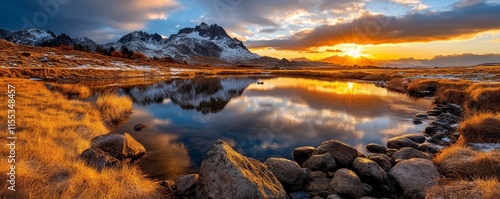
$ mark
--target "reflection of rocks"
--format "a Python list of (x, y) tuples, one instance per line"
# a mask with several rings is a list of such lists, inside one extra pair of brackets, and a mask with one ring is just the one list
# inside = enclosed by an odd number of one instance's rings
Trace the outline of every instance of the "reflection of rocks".
[(131, 89), (125, 89), (126, 94), (127, 93), (133, 98), (134, 102), (145, 105), (153, 103), (161, 103), (166, 99), (170, 98), (173, 103), (179, 105), (181, 108), (189, 110), (193, 109), (205, 114), (212, 113), (216, 113), (222, 110), (232, 98), (239, 97), (243, 92), (247, 86), (257, 81), (256, 79), (246, 78), (213, 78), (197, 77), (199, 78), (173, 80), (169, 82), (158, 83), (144, 88), (135, 87)]

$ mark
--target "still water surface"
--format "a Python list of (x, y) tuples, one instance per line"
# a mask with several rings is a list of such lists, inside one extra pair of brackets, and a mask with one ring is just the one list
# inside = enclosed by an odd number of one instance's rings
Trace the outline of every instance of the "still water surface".
[[(131, 96), (134, 101), (133, 113), (127, 121), (118, 128), (117, 132), (128, 132), (147, 148), (148, 156), (140, 161), (141, 168), (151, 176), (161, 179), (172, 179), (184, 174), (196, 172), (205, 155), (217, 139), (223, 139), (241, 154), (264, 161), (270, 157), (282, 157), (292, 159), (291, 153), (296, 146), (317, 146), (325, 140), (336, 139), (352, 145), (361, 151), (365, 151), (364, 146), (369, 143), (385, 144), (388, 139), (395, 136), (422, 130), (426, 124), (414, 125), (411, 120), (414, 114), (424, 112), (431, 106), (431, 101), (426, 99), (414, 99), (402, 94), (377, 87), (372, 84), (341, 81), (326, 81), (310, 79), (281, 77), (275, 78), (251, 78), (247, 77), (201, 78), (179, 79), (147, 86), (140, 86), (118, 90), (123, 94)], [(147, 124), (151, 127), (136, 133), (132, 127), (139, 123)]]

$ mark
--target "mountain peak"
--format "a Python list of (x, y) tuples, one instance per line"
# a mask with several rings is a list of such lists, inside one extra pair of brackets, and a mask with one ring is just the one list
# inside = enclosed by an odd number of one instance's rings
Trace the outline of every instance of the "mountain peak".
[(157, 42), (162, 40), (163, 38), (158, 34), (157, 33), (151, 34), (141, 31), (134, 31), (123, 36), (116, 42), (121, 43), (127, 43), (133, 41), (145, 41), (143, 42), (151, 41), (155, 41)]

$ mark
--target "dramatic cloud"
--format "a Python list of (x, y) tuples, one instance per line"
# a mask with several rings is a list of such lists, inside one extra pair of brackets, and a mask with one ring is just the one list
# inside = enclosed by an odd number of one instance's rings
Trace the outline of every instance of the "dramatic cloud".
[[(210, 23), (216, 23), (223, 26), (231, 32), (235, 32), (241, 35), (249, 30), (250, 26), (257, 27), (263, 30), (262, 33), (269, 33), (275, 29), (279, 28), (283, 30), (297, 31), (301, 29), (314, 27), (323, 24), (329, 24), (341, 19), (337, 19), (338, 15), (348, 13), (360, 13), (359, 10), (362, 9), (364, 0), (292, 0), (213, 0), (209, 1), (203, 0), (196, 1), (208, 10), (200, 20)], [(252, 36), (248, 34), (245, 36)]]
[(153, 20), (165, 20), (173, 10), (181, 8), (181, 4), (174, 0), (87, 0), (83, 1), (73, 0), (43, 0), (37, 1), (29, 0), (6, 1), (1, 4), (7, 3), (1, 6), (9, 9), (0, 9), (5, 11), (0, 17), (10, 19), (10, 23), (6, 24), (7, 28), (14, 30), (31, 27), (36, 27), (46, 29), (50, 29), (56, 32), (65, 32), (73, 36), (92, 36), (98, 41), (105, 41), (109, 42), (111, 37), (135, 30), (139, 30), (145, 27), (147, 22)]
[(361, 17), (350, 22), (332, 25), (323, 25), (310, 30), (296, 33), (287, 39), (279, 40), (263, 40), (249, 41), (246, 43), (248, 47), (255, 48), (272, 47), (276, 49), (297, 50), (308, 49), (312, 47), (327, 46), (331, 46), (344, 43), (369, 44), (397, 43), (416, 42), (427, 42), (439, 40), (446, 40), (455, 39), (461, 37), (469, 37), (481, 32), (500, 29), (500, 21), (495, 19), (500, 19), (500, 5), (496, 4), (488, 4), (483, 1), (474, 0), (470, 0), (455, 4), (451, 10), (438, 12), (437, 11), (413, 12), (400, 17), (388, 16), (382, 15), (366, 14)]

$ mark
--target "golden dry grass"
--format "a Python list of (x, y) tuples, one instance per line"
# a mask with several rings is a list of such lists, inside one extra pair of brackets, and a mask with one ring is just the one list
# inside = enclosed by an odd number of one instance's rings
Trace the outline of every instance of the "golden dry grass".
[(472, 81), (466, 80), (461, 80), (441, 79), (418, 79), (409, 83), (407, 89), (410, 92), (417, 92), (426, 91), (429, 86), (433, 86), (437, 87), (437, 93), (450, 89), (464, 90), (467, 89), (472, 83)]
[(473, 143), (500, 143), (500, 117), (492, 113), (480, 113), (471, 116), (460, 123), (459, 131), (460, 135), (458, 143), (462, 144)]
[(497, 199), (500, 195), (500, 182), (494, 179), (486, 180), (480, 179), (476, 179), (472, 181), (459, 180), (453, 181), (442, 182), (432, 187), (427, 190), (426, 198), (429, 199), (467, 199)]
[[(82, 151), (89, 147), (91, 138), (107, 133), (108, 129), (102, 123), (99, 113), (92, 104), (75, 100), (68, 100), (56, 92), (49, 92), (42, 83), (27, 80), (11, 79), (0, 79), (1, 93), (7, 93), (7, 83), (16, 86), (16, 129), (17, 143), (16, 154), (17, 160), (16, 169), (16, 192), (7, 191), (7, 185), (5, 180), (0, 180), (0, 198), (149, 198), (159, 198), (157, 183), (144, 177), (137, 167), (124, 167), (120, 169), (107, 169), (101, 172), (87, 166), (77, 158)], [(8, 173), (8, 158), (0, 158), (0, 173)], [(6, 157), (9, 152), (8, 147), (0, 147), (0, 153), (2, 157)], [(0, 114), (3, 125), (7, 123), (6, 114)], [(7, 133), (1, 133), (0, 139), (7, 141)], [(7, 113), (7, 106), (2, 106), (1, 112)], [(7, 98), (3, 97), (1, 101), (6, 104)]]
[(464, 105), (463, 104), (471, 99), (470, 94), (469, 92), (461, 90), (453, 89), (446, 89), (448, 90), (441, 91), (437, 93), (435, 100), (436, 102), (441, 103), (445, 102), (446, 103), (452, 103), (460, 105)]
[(486, 86), (482, 87), (478, 87), (474, 89), (469, 91), (471, 96), (471, 99), (465, 103), (468, 110), (486, 111), (499, 112), (500, 112), (500, 84), (490, 84), (493, 86), (489, 87)]
[(103, 120), (106, 124), (111, 125), (120, 121), (125, 117), (130, 114), (132, 110), (133, 102), (131, 98), (127, 96), (120, 96), (116, 94), (112, 93), (106, 93), (99, 95), (95, 103), (95, 104), (100, 112)]
[(438, 168), (441, 174), (449, 178), (456, 179), (491, 179), (495, 178), (500, 179), (500, 151), (494, 151), (486, 152), (474, 151), (470, 148), (454, 145), (445, 149), (435, 157), (434, 162)]
[(75, 96), (80, 99), (84, 99), (90, 97), (91, 93), (89, 87), (83, 85), (75, 84), (58, 84), (60, 85), (55, 85), (55, 89), (60, 92), (65, 94), (69, 96)]

